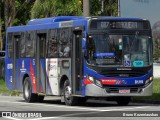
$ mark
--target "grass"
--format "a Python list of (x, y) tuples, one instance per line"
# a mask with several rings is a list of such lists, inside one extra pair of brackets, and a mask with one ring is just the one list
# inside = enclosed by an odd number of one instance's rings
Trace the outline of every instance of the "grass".
[(19, 96), (21, 92), (19, 91), (12, 91), (7, 88), (4, 80), (2, 79), (0, 79), (0, 94), (5, 95), (18, 96)]
[(138, 100), (152, 101), (160, 101), (160, 78), (157, 78), (153, 80), (153, 95), (152, 96), (142, 97), (133, 97), (133, 101), (138, 101), (136, 100), (140, 101)]

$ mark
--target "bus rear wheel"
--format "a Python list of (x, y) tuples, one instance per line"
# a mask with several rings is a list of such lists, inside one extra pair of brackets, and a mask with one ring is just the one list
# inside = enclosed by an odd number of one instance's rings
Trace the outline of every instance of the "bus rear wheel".
[(72, 95), (71, 87), (70, 84), (69, 80), (66, 80), (64, 83), (64, 89), (63, 87), (64, 96), (64, 100), (65, 104), (71, 106), (76, 105), (77, 101), (78, 103), (78, 98), (73, 96)]
[(131, 97), (117, 97), (116, 100), (118, 105), (123, 106), (124, 106), (128, 105), (131, 99)]
[(32, 86), (30, 82), (30, 78), (28, 77), (26, 77), (23, 84), (23, 96), (26, 102), (36, 102), (37, 100), (37, 94), (32, 93)]

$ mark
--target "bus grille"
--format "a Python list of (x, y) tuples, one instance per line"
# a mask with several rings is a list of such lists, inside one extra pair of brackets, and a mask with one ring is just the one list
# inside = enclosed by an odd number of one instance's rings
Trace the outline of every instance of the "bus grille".
[(135, 72), (131, 71), (105, 71), (107, 72), (103, 72), (99, 73), (107, 77), (136, 77), (145, 75), (145, 73), (143, 72), (139, 72), (133, 71)]
[(121, 87), (117, 88), (119, 87), (108, 87), (107, 89), (106, 87), (106, 92), (109, 93), (119, 93), (119, 90), (122, 89), (129, 89), (130, 91), (130, 93), (139, 93), (143, 90), (140, 88), (135, 87), (127, 88), (123, 87), (125, 88), (119, 88)]

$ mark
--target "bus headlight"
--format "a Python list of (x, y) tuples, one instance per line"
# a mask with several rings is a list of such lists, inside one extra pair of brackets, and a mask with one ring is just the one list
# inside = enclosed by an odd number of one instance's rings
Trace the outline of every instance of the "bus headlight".
[(95, 80), (95, 84), (100, 87), (102, 87), (102, 85), (101, 81), (97, 80)]
[(94, 82), (94, 78), (92, 76), (88, 76), (88, 78), (93, 84)]
[(98, 80), (91, 76), (88, 76), (88, 78), (91, 82), (100, 87), (102, 87), (102, 84), (100, 80)]
[(151, 82), (153, 80), (153, 76), (152, 75), (149, 79)]
[(153, 76), (149, 77), (145, 82), (145, 85), (149, 83), (153, 80)]

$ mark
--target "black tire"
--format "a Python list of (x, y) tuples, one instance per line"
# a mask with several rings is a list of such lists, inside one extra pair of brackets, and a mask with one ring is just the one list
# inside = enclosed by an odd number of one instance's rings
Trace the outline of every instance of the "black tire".
[(131, 99), (131, 97), (117, 97), (116, 100), (118, 105), (123, 106), (127, 106), (129, 103)]
[(44, 98), (44, 96), (37, 96), (37, 101), (39, 102), (43, 102)]
[(63, 93), (64, 97), (64, 101), (66, 105), (71, 106), (76, 105), (78, 101), (78, 98), (71, 95), (71, 88), (69, 80), (66, 80), (64, 83)]
[(23, 96), (25, 100), (25, 101), (29, 103), (30, 102), (37, 102), (37, 94), (32, 93), (32, 86), (30, 82), (30, 78), (28, 77), (26, 77), (23, 84)]
[(84, 105), (86, 103), (87, 99), (86, 97), (79, 97), (78, 99), (78, 103)]

